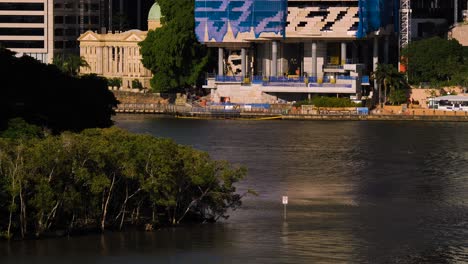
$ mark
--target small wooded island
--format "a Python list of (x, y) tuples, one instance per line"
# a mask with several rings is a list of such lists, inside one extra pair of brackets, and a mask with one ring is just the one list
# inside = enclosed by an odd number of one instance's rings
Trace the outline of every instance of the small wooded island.
[[(118, 102), (108, 89), (105, 79), (92, 75), (77, 76), (63, 71), (53, 65), (46, 65), (28, 57), (16, 58), (13, 53), (0, 47), (0, 66), (7, 77), (0, 89), (0, 178), (0, 236), (7, 239), (35, 238), (47, 235), (71, 234), (92, 231), (103, 231), (107, 229), (122, 229), (129, 226), (145, 229), (167, 225), (175, 225), (186, 222), (205, 222), (227, 217), (227, 210), (240, 207), (242, 195), (236, 193), (235, 185), (245, 174), (245, 168), (237, 168), (224, 161), (214, 161), (205, 153), (186, 146), (181, 146), (170, 140), (135, 134), (113, 127), (111, 118)], [(27, 79), (22, 72), (28, 72)]]

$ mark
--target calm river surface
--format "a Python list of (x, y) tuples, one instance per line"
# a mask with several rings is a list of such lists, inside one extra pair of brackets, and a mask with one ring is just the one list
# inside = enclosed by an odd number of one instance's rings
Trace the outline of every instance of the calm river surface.
[[(0, 243), (0, 263), (284, 263), (468, 263), (468, 123), (382, 122), (331, 122), (196, 120), (162, 119), (138, 116), (118, 116), (117, 126), (136, 132), (172, 138), (182, 144), (187, 144), (208, 152), (216, 159), (223, 159), (249, 167), (248, 177), (238, 186), (241, 192), (251, 187), (260, 195), (247, 197), (242, 208), (232, 213), (227, 222), (160, 230), (153, 233), (124, 233), (35, 241)], [(284, 194), (289, 196), (287, 216), (284, 220), (281, 198)]]

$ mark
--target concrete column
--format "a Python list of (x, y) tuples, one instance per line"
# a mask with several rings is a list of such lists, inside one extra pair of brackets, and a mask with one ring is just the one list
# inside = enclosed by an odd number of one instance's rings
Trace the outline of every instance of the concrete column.
[(137, 71), (138, 75), (136, 76), (141, 77), (141, 61), (139, 48), (136, 48), (137, 62)]
[(116, 48), (116, 58), (117, 62), (116, 69), (116, 73), (120, 73), (121, 71), (121, 61), (120, 52), (120, 48), (118, 45)]
[(106, 47), (106, 73), (109, 73), (111, 68), (110, 64), (111, 60), (111, 47)]
[(272, 44), (272, 54), (271, 71), (271, 76), (276, 77), (277, 77), (277, 67), (278, 49), (278, 43), (277, 41), (273, 41)]
[(97, 52), (97, 61), (96, 59), (97, 67), (97, 74), (103, 75), (103, 47), (98, 47)]
[(379, 63), (379, 59), (378, 54), (379, 54), (378, 45), (379, 44), (378, 37), (374, 37), (373, 44), (373, 71), (376, 71), (378, 63)]
[[(374, 73), (377, 69), (377, 66), (379, 62), (379, 58), (378, 56), (379, 52), (378, 47), (379, 42), (377, 36), (375, 36), (373, 42), (373, 69)], [(378, 89), (378, 83), (376, 79), (374, 79), (374, 89), (377, 89), (379, 92), (378, 96), (379, 102), (378, 100), (379, 104), (380, 105), (382, 97), (381, 95), (381, 91), (382, 90)]]
[(342, 42), (341, 45), (341, 65), (342, 65), (346, 64), (347, 52), (347, 46), (346, 42)]
[(119, 60), (120, 64), (119, 69), (120, 73), (123, 74), (123, 55), (124, 57), (123, 51), (123, 47), (119, 47)]
[(105, 62), (104, 69), (105, 73), (108, 73), (109, 71), (109, 63), (110, 59), (109, 52), (109, 47), (105, 47), (105, 59), (104, 64)]
[(223, 63), (224, 57), (224, 49), (220, 47), (218, 49), (218, 75), (220, 76), (224, 76), (224, 61)]
[(122, 75), (126, 75), (125, 72), (126, 74), (127, 65), (126, 67), (127, 63), (126, 65), (127, 55), (128, 55), (127, 52), (127, 47), (122, 47), (121, 53), (122, 59)]
[(243, 77), (247, 76), (246, 67), (247, 69), (246, 64), (246, 50), (247, 49), (243, 48), (241, 50), (241, 65), (242, 75)]
[(318, 43), (314, 42), (312, 44), (312, 64), (311, 77), (317, 77), (317, 44)]
[(113, 48), (113, 66), (112, 73), (114, 76), (117, 72), (117, 48), (115, 45)]
[(384, 63), (387, 64), (389, 63), (389, 36), (387, 35), (385, 36), (384, 49)]

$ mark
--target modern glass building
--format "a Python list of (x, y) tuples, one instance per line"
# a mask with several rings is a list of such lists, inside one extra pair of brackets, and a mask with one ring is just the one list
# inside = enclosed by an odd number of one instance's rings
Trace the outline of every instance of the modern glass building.
[(317, 94), (330, 94), (342, 96), (360, 96), (369, 94), (369, 74), (379, 62), (390, 62), (390, 49), (397, 49), (397, 39), (394, 28), (398, 18), (399, 0), (350, 0), (346, 1), (326, 0), (195, 0), (196, 35), (201, 43), (218, 50), (218, 68), (209, 77), (205, 88), (211, 89), (214, 102), (229, 97), (231, 102), (255, 103), (275, 102), (279, 99), (297, 98)]

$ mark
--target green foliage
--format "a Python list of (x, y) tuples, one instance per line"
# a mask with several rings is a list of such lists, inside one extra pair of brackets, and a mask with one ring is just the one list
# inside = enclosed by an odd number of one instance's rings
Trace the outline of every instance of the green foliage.
[(2, 76), (8, 76), (2, 79), (2, 84), (0, 88), (0, 130), (5, 129), (7, 120), (17, 117), (21, 117), (29, 123), (48, 128), (55, 132), (67, 130), (77, 131), (91, 127), (108, 127), (112, 125), (111, 117), (114, 113), (113, 109), (118, 103), (113, 94), (109, 91), (105, 79), (91, 75), (75, 77), (61, 71), (55, 65), (47, 65), (27, 56), (16, 58), (10, 51), (0, 48), (0, 69), (2, 69)]
[(134, 79), (133, 81), (132, 79), (132, 88), (135, 89), (143, 89), (143, 85), (142, 84), (138, 79)]
[(466, 78), (460, 78), (468, 73), (467, 69), (468, 63), (468, 56), (462, 45), (459, 44), (457, 40), (448, 40), (437, 37), (411, 42), (403, 51), (403, 55), (407, 61), (407, 65), (409, 81), (412, 84), (418, 85), (422, 82), (429, 82), (434, 86), (459, 85), (462, 81), (466, 82)]
[(81, 67), (89, 68), (90, 66), (89, 65), (84, 58), (73, 54), (64, 56), (59, 54), (58, 54), (54, 56), (53, 60), (53, 64), (58, 67), (61, 71), (68, 74), (72, 76), (77, 76), (79, 72)]
[(1, 132), (0, 133), (0, 137), (14, 139), (30, 139), (40, 137), (43, 135), (42, 129), (40, 127), (33, 125), (27, 123), (27, 122), (20, 118), (15, 118), (8, 121), (8, 127), (5, 131)]
[(243, 178), (246, 172), (244, 168), (237, 168), (224, 161), (214, 161), (205, 153), (175, 143), (171, 140), (155, 138), (151, 136), (132, 134), (117, 128), (108, 129), (89, 129), (77, 134), (67, 132), (59, 136), (46, 136), (42, 138), (24, 138), (20, 140), (0, 139), (0, 215), (0, 232), (6, 237), (17, 237), (40, 236), (53, 230), (76, 230), (93, 228), (103, 230), (110, 228), (120, 229), (130, 224), (142, 225), (157, 223), (174, 225), (189, 221), (205, 222), (228, 217), (227, 213), (229, 209), (235, 209), (241, 205), (241, 195), (236, 193), (235, 184)]
[(407, 94), (407, 90), (393, 90), (392, 92), (391, 90), (388, 100), (389, 102), (394, 105), (401, 104), (407, 102), (408, 98)]
[(209, 56), (206, 48), (197, 41), (194, 31), (194, 0), (158, 0), (161, 10), (163, 16), (162, 21), (162, 27), (148, 33), (147, 37), (140, 45), (143, 58), (142, 62), (145, 67), (151, 70), (154, 76), (151, 80), (151, 86), (155, 92), (177, 92), (194, 86), (200, 83), (203, 72), (209, 60)]
[(122, 85), (122, 79), (117, 77), (113, 78), (108, 78), (107, 81), (107, 85), (111, 87), (121, 87)]
[(320, 97), (316, 96), (318, 97), (313, 97), (310, 101), (308, 100), (296, 103), (295, 105), (296, 107), (304, 105), (313, 105), (317, 107), (357, 107), (361, 106), (361, 104), (357, 104), (353, 102), (348, 98), (325, 97)]
[[(405, 75), (399, 72), (397, 68), (392, 65), (388, 64), (377, 64), (377, 70), (373, 74), (372, 78), (376, 79), (379, 84), (379, 102), (384, 104), (388, 102), (390, 98), (387, 98), (387, 94), (392, 94), (400, 96), (404, 94), (406, 95), (406, 92), (395, 92), (401, 90), (408, 90), (409, 86), (406, 81)], [(384, 94), (382, 97), (382, 91), (381, 89), (383, 85), (384, 90)]]

